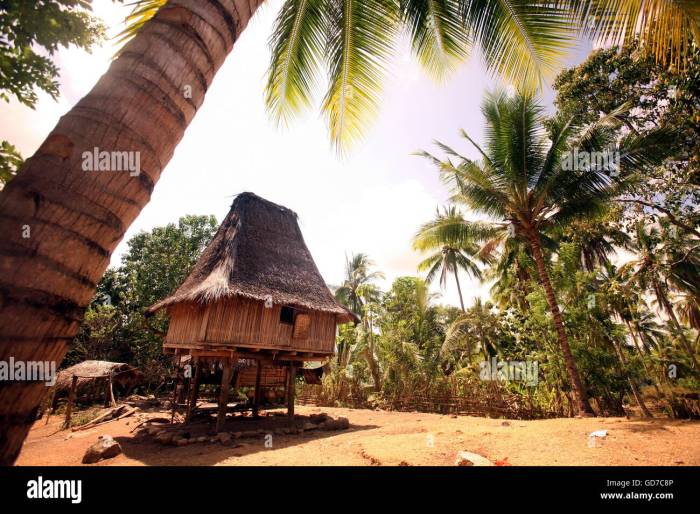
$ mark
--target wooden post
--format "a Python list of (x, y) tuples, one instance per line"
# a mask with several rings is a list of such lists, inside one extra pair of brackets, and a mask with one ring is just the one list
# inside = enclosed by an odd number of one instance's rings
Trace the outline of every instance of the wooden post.
[(51, 398), (50, 404), (46, 411), (46, 416), (45, 425), (48, 425), (49, 419), (51, 415), (55, 412), (57, 401), (56, 386), (52, 387)]
[(171, 402), (171, 417), (170, 424), (173, 424), (177, 406), (178, 402), (178, 398), (182, 384), (181, 375), (179, 367), (176, 370), (176, 375), (175, 377), (173, 394)]
[(190, 383), (190, 388), (187, 408), (186, 412), (185, 423), (189, 423), (198, 398), (199, 382), (201, 371), (201, 367), (198, 361), (195, 364), (195, 370), (194, 377), (191, 378)]
[(294, 410), (296, 374), (296, 366), (294, 362), (290, 362), (288, 371), (287, 384), (287, 403), (288, 417), (291, 422), (294, 418)]
[(261, 390), (261, 377), (262, 365), (261, 360), (258, 359), (257, 362), (256, 374), (255, 389), (255, 393), (253, 405), (253, 417), (258, 419), (259, 415), (260, 396)]
[(73, 375), (72, 379), (71, 386), (69, 393), (68, 402), (65, 415), (64, 428), (70, 428), (71, 417), (73, 405), (75, 401), (76, 396), (78, 376)]
[(219, 397), (219, 406), (217, 418), (216, 429), (217, 433), (223, 429), (225, 423), (229, 394), (230, 384), (232, 376), (232, 364), (230, 359), (225, 359), (223, 363), (223, 369), (220, 394)]
[(116, 407), (116, 402), (114, 397), (113, 388), (113, 374), (111, 373), (107, 378), (106, 376), (105, 393), (105, 407)]

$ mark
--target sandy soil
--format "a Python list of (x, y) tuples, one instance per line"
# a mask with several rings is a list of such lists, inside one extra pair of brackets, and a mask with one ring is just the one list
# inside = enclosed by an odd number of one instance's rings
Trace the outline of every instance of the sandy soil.
[[(79, 465), (86, 449), (102, 434), (110, 434), (122, 444), (123, 454), (96, 465), (453, 465), (458, 451), (471, 451), (504, 465), (700, 465), (700, 421), (609, 418), (559, 419), (533, 421), (505, 420), (460, 416), (331, 408), (298, 407), (297, 412), (304, 415), (323, 411), (334, 417), (344, 416), (350, 419), (351, 429), (339, 432), (312, 431), (297, 435), (273, 435), (272, 448), (266, 448), (262, 438), (239, 440), (245, 444), (239, 448), (226, 447), (217, 443), (195, 444), (182, 447), (161, 446), (148, 438), (139, 438), (130, 432), (136, 422), (131, 418), (115, 421), (90, 430), (74, 432), (60, 430), (61, 418), (53, 416), (48, 425), (40, 419), (32, 429), (18, 460), (17, 465)], [(608, 429), (608, 436), (596, 447), (588, 447), (588, 433), (600, 429)], [(227, 431), (257, 428), (251, 418), (227, 423)], [(149, 416), (162, 416), (165, 412), (152, 412)]]

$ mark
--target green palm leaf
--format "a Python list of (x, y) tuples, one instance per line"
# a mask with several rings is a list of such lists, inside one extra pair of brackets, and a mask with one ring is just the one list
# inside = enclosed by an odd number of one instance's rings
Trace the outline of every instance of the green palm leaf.
[(656, 57), (659, 61), (684, 68), (685, 58), (692, 44), (700, 42), (700, 3), (695, 0), (564, 0), (559, 3), (573, 10), (584, 34), (601, 43), (612, 44), (627, 44), (639, 37), (642, 48)]
[(504, 77), (508, 81), (527, 90), (531, 90), (541, 87), (544, 78), (551, 76), (560, 66), (563, 53), (571, 46), (571, 12), (569, 7), (555, 2), (518, 0), (462, 0), (462, 7), (465, 24), (470, 28), (472, 37), (479, 46), (489, 69)]
[(291, 114), (309, 106), (316, 86), (324, 51), (325, 38), (329, 25), (327, 0), (289, 0), (283, 4), (270, 40), (272, 53), (265, 99), (268, 110), (277, 122), (287, 122)]
[(460, 63), (464, 60), (468, 51), (468, 37), (460, 16), (460, 6), (461, 2), (453, 0), (404, 0), (401, 4), (402, 19), (410, 36), (413, 51), (424, 68), (435, 78), (442, 79)]
[(124, 22), (126, 26), (120, 33), (115, 36), (116, 44), (120, 45), (127, 42), (134, 37), (147, 21), (148, 21), (156, 14), (159, 9), (167, 3), (167, 0), (136, 0), (126, 6), (133, 6), (131, 13), (125, 18)]
[(327, 117), (332, 142), (341, 151), (360, 138), (363, 126), (375, 115), (379, 102), (381, 90), (380, 86), (392, 49), (395, 32), (395, 10), (390, 2), (379, 0), (331, 0), (328, 45), (326, 53), (329, 63), (330, 84), (322, 108)]

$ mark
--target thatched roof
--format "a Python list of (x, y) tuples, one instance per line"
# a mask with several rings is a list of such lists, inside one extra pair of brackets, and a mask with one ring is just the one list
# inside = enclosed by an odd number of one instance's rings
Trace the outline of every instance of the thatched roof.
[(142, 373), (128, 364), (105, 361), (91, 360), (87, 360), (58, 372), (55, 386), (59, 391), (70, 389), (73, 375), (78, 376), (77, 385), (78, 389), (94, 382), (98, 379), (104, 378), (112, 374), (116, 382), (138, 381)]
[(150, 307), (147, 312), (152, 313), (171, 305), (182, 302), (210, 302), (226, 297), (237, 296), (263, 301), (271, 296), (273, 303), (336, 314), (341, 322), (352, 321), (356, 316), (336, 301), (320, 274), (306, 245), (297, 222), (297, 215), (289, 209), (247, 192), (236, 197), (226, 218), (184, 282), (171, 296)]

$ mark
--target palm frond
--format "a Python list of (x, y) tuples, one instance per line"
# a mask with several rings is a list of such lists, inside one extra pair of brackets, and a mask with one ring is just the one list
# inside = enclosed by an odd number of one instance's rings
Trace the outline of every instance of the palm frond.
[(143, 26), (146, 22), (150, 20), (158, 11), (162, 7), (167, 3), (167, 0), (136, 0), (126, 6), (133, 6), (131, 13), (124, 19), (125, 28), (115, 36), (116, 42), (114, 44), (121, 45), (127, 42), (133, 38)]
[(331, 141), (341, 152), (360, 139), (364, 126), (376, 114), (381, 92), (381, 85), (396, 33), (397, 14), (392, 4), (383, 0), (329, 0), (329, 28), (327, 48), (325, 52), (329, 65), (330, 84), (322, 108), (328, 119)]
[(277, 122), (287, 122), (292, 115), (309, 106), (316, 87), (325, 45), (325, 36), (329, 29), (328, 8), (326, 0), (286, 0), (277, 16), (270, 39), (271, 56), (265, 100), (267, 108)]
[(580, 25), (582, 33), (600, 43), (616, 45), (628, 44), (637, 37), (640, 41), (642, 49), (655, 57), (657, 61), (683, 69), (692, 44), (700, 42), (700, 4), (695, 0), (564, 0), (559, 4), (565, 4), (574, 11), (574, 16)]
[(556, 2), (512, 0), (462, 0), (462, 11), (465, 23), (470, 29), (473, 38), (480, 47), (488, 68), (502, 76), (511, 83), (522, 89), (531, 91), (540, 87), (545, 78), (549, 77), (559, 68), (563, 54), (571, 46), (573, 27), (570, 6), (560, 5)]
[(424, 68), (435, 78), (442, 79), (458, 65), (466, 57), (468, 50), (468, 36), (460, 18), (460, 2), (453, 0), (404, 0), (400, 2), (402, 21), (406, 27), (412, 44), (412, 50)]

